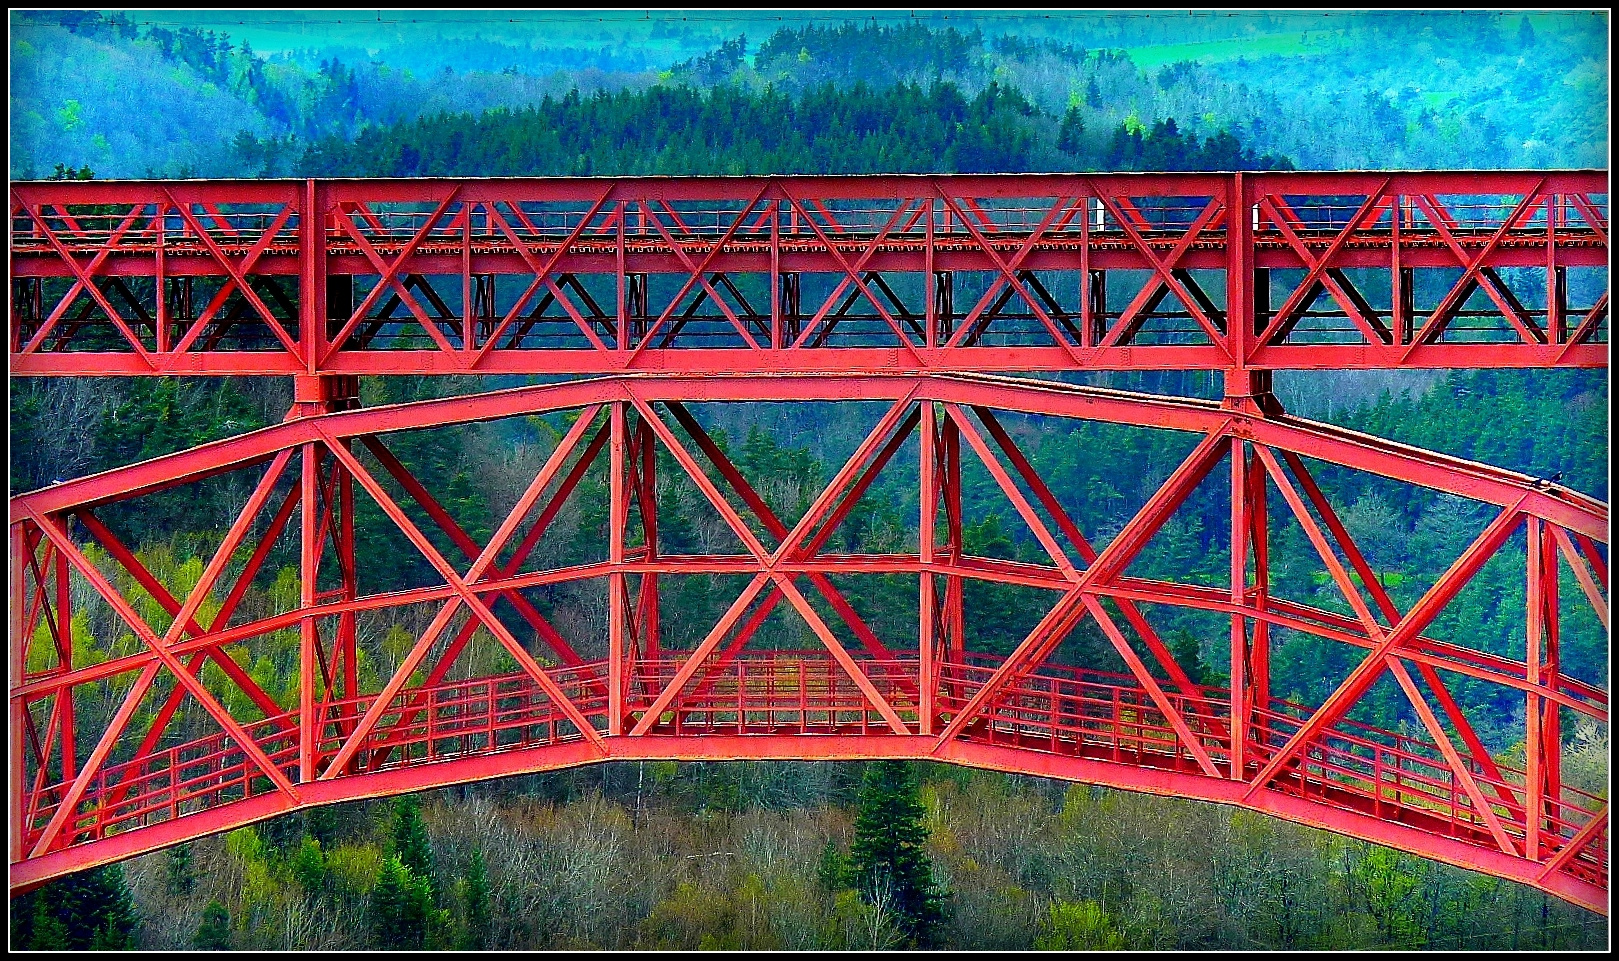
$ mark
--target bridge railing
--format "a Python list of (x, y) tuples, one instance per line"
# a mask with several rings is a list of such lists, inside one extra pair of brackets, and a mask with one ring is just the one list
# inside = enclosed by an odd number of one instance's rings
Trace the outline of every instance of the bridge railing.
[[(1272, 788), (1322, 804), (1486, 846), (1492, 845), (1492, 817), (1523, 857), (1528, 836), (1523, 772), (1491, 760), (1462, 755), (1492, 814), (1486, 817), (1436, 743), (1342, 719), (1304, 745), (1270, 782)], [(316, 774), (343, 777), (381, 770), (558, 745), (584, 737), (528, 674), (514, 673), (404, 690), (393, 697), (343, 772), (331, 775), (328, 765), (376, 702), (372, 695), (322, 705)], [(1044, 664), (1033, 673), (1010, 679), (960, 735), (971, 742), (1192, 773), (1200, 769), (1168, 718), (1132, 675)], [(860, 687), (827, 652), (760, 651), (717, 661), (691, 675), (647, 733), (656, 736), (807, 734), (885, 735), (892, 731)], [(73, 845), (275, 791), (274, 785), (227, 734), (218, 733), (102, 768), (79, 800), (60, 836)], [(1228, 692), (1207, 686), (1181, 692), (1165, 681), (1164, 697), (1212, 761), (1229, 775)], [(1560, 798), (1545, 797), (1538, 835), (1543, 855), (1560, 851), (1607, 806), (1604, 798), (1564, 785)], [(1287, 744), (1311, 712), (1305, 706), (1273, 698), (1268, 708), (1253, 710), (1245, 752), (1248, 777)], [(919, 664), (915, 658), (876, 659), (856, 658), (863, 676), (914, 733), (917, 721)], [(935, 708), (941, 726), (966, 706), (1003, 660), (993, 655), (971, 654), (968, 663), (938, 663)], [(605, 730), (608, 705), (604, 662), (547, 670), (547, 674), (597, 730)], [(250, 737), (290, 781), (298, 781), (300, 715), (288, 712), (245, 725)], [(628, 675), (625, 709), (632, 725), (650, 709), (684, 662), (674, 656), (636, 661)], [(33, 793), (25, 841), (36, 841), (57, 812), (69, 785), (57, 782)], [(1589, 844), (1565, 868), (1592, 883), (1606, 883), (1606, 845)]]
[[(349, 774), (454, 758), (547, 746), (584, 738), (561, 707), (551, 699), (527, 673), (514, 673), (502, 676), (453, 682), (399, 691), (362, 741)], [(607, 707), (606, 690), (596, 672), (602, 665), (584, 665), (547, 671), (578, 711), (599, 728), (604, 726)], [(374, 695), (331, 702), (324, 710), (318, 753), (321, 768), (339, 752), (376, 700)]]
[[(39, 221), (63, 245), (101, 247), (116, 236), (123, 252), (152, 251), (159, 240), (169, 248), (200, 247), (202, 234), (221, 245), (247, 248), (272, 232), (281, 244), (298, 244), (301, 210), (284, 216), (279, 204), (191, 206), (189, 221), (170, 204), (153, 201), (104, 204), (46, 204), (36, 218), (25, 211), (12, 212), (12, 247), (44, 250), (52, 247)], [(828, 201), (806, 218), (782, 200), (744, 211), (740, 205), (672, 204), (675, 217), (659, 210), (626, 217), (622, 232), (627, 239), (662, 242), (664, 237), (708, 243), (730, 233), (738, 244), (767, 242), (772, 234), (783, 239), (819, 241), (818, 227), (833, 240), (868, 239), (879, 234), (919, 241), (929, 235), (928, 212), (922, 209), (889, 225), (895, 206), (866, 206)], [(473, 210), (464, 225), (459, 213), (435, 216), (431, 204), (385, 204), (327, 212), (321, 227), (327, 244), (350, 244), (352, 239), (338, 218), (345, 218), (373, 244), (403, 243), (423, 232), (419, 244), (506, 243), (512, 235), (527, 243), (554, 244), (571, 236), (591, 206), (519, 201), (495, 204), (498, 219), (485, 210)], [(1039, 197), (1020, 201), (974, 204), (974, 225), (999, 237), (1025, 236), (1039, 228), (1060, 197)], [(1497, 230), (1516, 207), (1521, 195), (1438, 195), (1451, 228), (1469, 234)], [(1361, 207), (1364, 197), (1284, 194), (1295, 229), (1308, 233), (1342, 231)], [(1204, 212), (1211, 197), (1134, 197), (1132, 225), (1141, 231), (1182, 233)], [(1071, 236), (1089, 233), (1125, 235), (1126, 231), (1117, 214), (1093, 200), (1075, 213), (1041, 229), (1042, 236)], [(1587, 236), (1597, 232), (1578, 203), (1560, 193), (1549, 204), (1558, 231)], [(934, 238), (972, 239), (972, 231), (946, 205), (935, 203), (931, 212)], [(1396, 208), (1386, 206), (1362, 217), (1355, 232), (1387, 239)], [(617, 242), (618, 223), (599, 214), (580, 232), (579, 243)], [(1433, 236), (1440, 231), (1424, 214), (1408, 203), (1402, 209), (1402, 231)], [(1511, 229), (1512, 234), (1546, 230), (1548, 205), (1543, 203), (1524, 213)], [(1582, 194), (1592, 211), (1606, 218), (1608, 199), (1605, 193)], [(1262, 220), (1256, 237), (1280, 243), (1281, 229)], [(1208, 239), (1222, 239), (1226, 228), (1222, 221), (1205, 229)], [(732, 220), (747, 217), (733, 232)]]
[[(1172, 724), (1142, 686), (1130, 675), (1049, 664), (1007, 682), (963, 734), (970, 739), (1041, 749), (1040, 741), (1047, 741), (1045, 749), (1120, 762), (1195, 770), (1195, 757), (1184, 748)], [(1217, 733), (1226, 727), (1224, 705), (1201, 690), (1194, 693), (1165, 690), (1170, 707), (1183, 718), (1210, 756), (1223, 758), (1228, 746)], [(1002, 658), (968, 653), (966, 664), (941, 664), (941, 709), (948, 714), (958, 713), (991, 677)]]
[[(62, 833), (77, 842), (92, 840), (247, 798), (275, 792), (276, 788), (231, 735), (221, 732), (159, 751), (135, 761), (105, 765), (81, 798)], [(254, 742), (289, 779), (296, 779), (298, 763), (298, 714), (290, 711), (243, 726)], [(39, 802), (28, 814), (28, 841), (36, 840), (56, 814), (69, 786), (60, 782), (34, 794)]]
[[(882, 734), (891, 730), (860, 687), (827, 652), (761, 651), (698, 671), (660, 715), (651, 730), (658, 734), (759, 733), (791, 729), (796, 733), (837, 733)], [(855, 659), (869, 683), (908, 724), (916, 720), (917, 660)], [(673, 680), (683, 661), (668, 658), (637, 661), (628, 705), (632, 719), (638, 721)]]

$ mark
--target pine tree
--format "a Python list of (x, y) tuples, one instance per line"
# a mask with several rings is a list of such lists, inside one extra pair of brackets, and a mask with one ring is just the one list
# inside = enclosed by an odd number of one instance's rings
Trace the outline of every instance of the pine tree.
[(402, 795), (395, 800), (392, 833), (394, 852), (400, 863), (415, 875), (427, 881), (434, 900), (438, 900), (440, 894), (429, 840), (421, 817), (419, 799), (413, 795)]
[(218, 899), (212, 899), (204, 909), (201, 923), (192, 940), (193, 945), (200, 950), (230, 950), (230, 920), (228, 911)]
[(191, 844), (188, 842), (169, 849), (166, 864), (166, 883), (169, 894), (178, 896), (189, 893), (194, 886), (195, 874)]
[(829, 839), (823, 848), (817, 870), (817, 881), (824, 891), (829, 893), (845, 887), (848, 873), (847, 859), (843, 856), (835, 840)]
[(465, 900), (466, 926), (462, 947), (471, 950), (481, 950), (487, 947), (491, 927), (490, 906), (490, 892), (483, 858), (480, 850), (474, 850), (465, 880)]
[(928, 834), (924, 821), (925, 813), (910, 765), (904, 761), (884, 760), (868, 764), (861, 787), (850, 857), (850, 877), (858, 891), (868, 898), (882, 885), (891, 885), (901, 924), (916, 944), (930, 946), (944, 919), (945, 894), (934, 882), (930, 859), (924, 849)]
[(289, 863), (292, 874), (307, 894), (313, 894), (323, 889), (325, 885), (327, 871), (323, 852), (319, 840), (305, 835), (299, 847), (292, 856)]
[(385, 949), (421, 949), (424, 944), (429, 915), (433, 910), (431, 896), (426, 878), (417, 875), (397, 857), (390, 857), (384, 861), (369, 901), (367, 913), (375, 944)]
[(1522, 16), (1517, 36), (1517, 42), (1520, 49), (1527, 49), (1534, 46), (1536, 42), (1536, 34), (1527, 16)]
[(69, 946), (67, 929), (61, 920), (51, 913), (44, 900), (36, 900), (34, 904), (33, 921), (31, 935), (27, 940), (27, 946), (35, 950), (67, 950)]
[(1069, 106), (1063, 117), (1059, 129), (1056, 145), (1059, 150), (1069, 154), (1076, 154), (1080, 151), (1082, 142), (1081, 138), (1084, 132), (1084, 125), (1079, 106), (1075, 104)]
[(42, 949), (91, 950), (119, 950), (132, 948), (139, 919), (120, 866), (110, 865), (73, 874), (45, 886), (34, 893), (32, 924), (27, 940), (29, 946)]

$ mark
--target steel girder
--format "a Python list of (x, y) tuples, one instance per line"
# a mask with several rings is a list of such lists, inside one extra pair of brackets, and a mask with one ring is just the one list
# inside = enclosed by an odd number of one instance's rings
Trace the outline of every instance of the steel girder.
[[(56, 876), (306, 806), (617, 758), (931, 758), (1240, 805), (1528, 883), (1594, 910), (1607, 911), (1607, 802), (1563, 782), (1563, 729), (1572, 718), (1607, 725), (1606, 687), (1568, 674), (1559, 660), (1570, 627), (1557, 588), (1565, 570), (1607, 630), (1607, 505), (1551, 483), (1283, 415), (1256, 395), (1216, 404), (977, 374), (618, 376), (394, 406), (323, 413), (311, 398), (280, 425), (11, 499), (11, 886), (18, 891)], [(1191, 450), (1105, 543), (1094, 544), (1017, 442), (1015, 420), (1027, 415), (1138, 425), (1186, 434)], [(1485, 504), (1493, 517), (1402, 611), (1347, 527), (1309, 462), (1337, 465)], [(779, 515), (689, 405), (746, 402), (873, 403), (883, 413), (799, 518)], [(419, 481), (391, 446), (396, 432), (559, 411), (578, 414), (486, 537)], [(113, 516), (144, 498), (234, 473), (247, 487), (207, 563), (181, 579), (118, 539)], [(1131, 567), (1187, 498), (1211, 485), (1231, 502), (1230, 582), (1220, 585), (1147, 576)], [(1438, 618), (1488, 561), (1522, 564), (1529, 626), (1522, 651), (1487, 651), (1435, 630)], [(833, 536), (882, 472), (915, 458), (916, 547), (869, 555), (835, 551)], [(974, 555), (963, 542), (962, 468), (986, 473), (1047, 556), (1037, 562)], [(1270, 653), (1281, 633), (1361, 652), (1321, 705), (1292, 704), (1271, 690)], [(1045, 615), (1008, 655), (974, 650), (969, 596), (974, 584), (1017, 584), (1046, 598)], [(1229, 625), (1227, 688), (1192, 679), (1153, 625), (1164, 608), (1200, 611)], [(435, 572), (426, 584), (367, 591), (354, 517), (368, 503)], [(1456, 684), (1487, 685), (1524, 699), (1524, 771), (1493, 757), (1450, 691)], [(701, 638), (671, 639), (660, 625), (659, 584), (694, 574), (733, 582), (736, 595)], [(658, 533), (658, 490), (687, 484), (735, 550), (671, 555)], [(566, 568), (547, 564), (538, 545), (566, 506), (604, 496), (607, 538), (597, 559)], [(914, 634), (885, 637), (849, 595), (851, 577), (911, 578), (917, 598)], [(1330, 596), (1280, 597), (1268, 557), (1281, 526), (1293, 524), (1318, 554)], [(1416, 733), (1379, 730), (1349, 718), (1379, 683), (1406, 699), (1420, 725)], [(598, 631), (560, 620), (539, 591), (565, 585), (601, 592), (606, 608)], [(1085, 620), (1117, 656), (1118, 671), (1062, 661), (1057, 648)], [(761, 632), (775, 611), (796, 617), (809, 650), (761, 648)], [(299, 650), (296, 679), (278, 678), (251, 657), (278, 634)], [(278, 550), (295, 551), (297, 593), (264, 589)], [(87, 610), (127, 638), (100, 651), (73, 624)], [(411, 632), (387, 651), (366, 639), (380, 617)]]
[(1065, 174), (926, 176), (12, 183), (10, 354), (13, 374), (258, 374), (262, 375), (1009, 371), (1088, 369), (1293, 369), (1605, 366), (1608, 312), (1606, 171), (1397, 173)]

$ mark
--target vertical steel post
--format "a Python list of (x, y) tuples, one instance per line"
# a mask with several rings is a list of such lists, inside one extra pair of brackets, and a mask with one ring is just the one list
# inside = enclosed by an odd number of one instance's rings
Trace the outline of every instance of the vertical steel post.
[(780, 255), (780, 221), (781, 201), (773, 198), (770, 202), (770, 269), (768, 281), (771, 306), (771, 350), (781, 350), (783, 345), (781, 300), (783, 295), (781, 284)]
[(938, 347), (937, 306), (933, 288), (935, 284), (935, 201), (930, 195), (926, 200), (926, 212), (924, 263), (924, 271), (922, 282), (925, 311), (925, 346), (930, 349)]
[[(648, 562), (655, 561), (658, 555), (656, 457), (655, 438), (649, 424), (638, 420), (637, 429), (640, 434), (640, 478), (641, 490), (638, 496), (646, 542)], [(649, 572), (642, 576), (640, 588), (642, 612), (640, 630), (645, 658), (649, 660), (656, 659), (660, 650), (660, 616), (657, 572)]]
[(625, 623), (626, 606), (624, 565), (624, 543), (627, 514), (625, 475), (625, 402), (616, 401), (612, 404), (610, 426), (610, 499), (608, 529), (609, 572), (608, 625), (608, 735), (622, 734), (624, 689)]
[(1391, 201), (1391, 271), (1390, 280), (1391, 309), (1390, 325), (1394, 346), (1404, 346), (1410, 339), (1411, 312), (1406, 301), (1404, 270), (1401, 260), (1402, 241), (1401, 234), (1405, 217), (1405, 204), (1403, 196), (1395, 194)]
[(155, 261), (154, 284), (155, 298), (154, 313), (156, 328), (156, 349), (159, 354), (169, 353), (171, 342), (168, 319), (166, 281), (165, 240), (166, 201), (159, 201), (154, 205), (155, 213)]
[[(60, 551), (54, 551), (55, 598), (54, 603), (58, 650), (62, 653), (58, 669), (63, 674), (70, 673), (73, 668), (72, 605), (70, 590), (70, 571), (66, 555)], [(61, 764), (64, 782), (71, 782), (76, 770), (76, 742), (74, 720), (74, 706), (71, 687), (58, 694), (59, 730), (58, 734), (61, 750)], [(24, 637), (22, 641), (25, 651), (29, 639)], [(45, 586), (41, 584), (37, 586), (42, 592)], [(40, 758), (42, 766), (47, 759)]]
[(1543, 591), (1543, 554), (1541, 550), (1541, 519), (1529, 515), (1526, 519), (1527, 596), (1526, 677), (1531, 689), (1525, 693), (1526, 857), (1539, 861), (1542, 849), (1541, 835), (1546, 806), (1544, 756), (1544, 742), (1542, 736), (1542, 698), (1533, 690), (1545, 682), (1542, 675)]
[[(24, 682), (29, 644), (26, 627), (26, 577), (28, 566), (27, 522), (19, 521), (10, 525), (11, 572), (10, 611), (10, 683), (13, 690)], [(11, 693), (8, 729), (10, 766), (9, 792), (11, 813), (10, 834), (10, 862), (22, 861), (27, 855), (25, 840), (27, 823), (25, 723), (26, 703), (22, 697)], [(68, 689), (61, 692), (57, 697), (71, 699), (72, 691)]]
[(617, 323), (617, 339), (616, 346), (619, 351), (628, 350), (630, 341), (628, 313), (626, 309), (626, 225), (629, 204), (629, 200), (621, 200), (618, 206), (616, 238), (616, 259), (615, 263), (616, 277)]
[(315, 748), (320, 729), (315, 717), (315, 678), (317, 671), (315, 646), (318, 642), (318, 626), (312, 614), (315, 603), (320, 550), (318, 524), (318, 503), (319, 469), (316, 443), (303, 444), (301, 485), (300, 600), (303, 616), (300, 622), (299, 737), (299, 783), (308, 783), (315, 779)]
[(935, 409), (932, 399), (922, 399), (920, 411), (919, 562), (922, 569), (919, 579), (919, 693), (918, 701), (919, 733), (925, 735), (933, 734), (934, 704), (936, 688), (935, 671), (936, 618), (933, 579), (928, 569), (934, 560), (935, 525), (937, 508)]
[(1546, 268), (1546, 334), (1548, 344), (1562, 344), (1566, 338), (1565, 323), (1565, 306), (1562, 300), (1563, 293), (1559, 266), (1557, 262), (1557, 222), (1561, 204), (1561, 195), (1549, 192), (1546, 196), (1547, 255)]
[[(958, 564), (963, 553), (960, 446), (959, 427), (952, 418), (946, 417), (942, 424), (942, 436), (945, 508), (947, 529), (946, 541), (949, 553), (949, 564), (954, 567)], [(965, 642), (963, 579), (958, 574), (947, 575), (945, 604), (947, 663), (964, 664)]]
[[(1558, 563), (1555, 539), (1549, 521), (1541, 524), (1539, 549), (1541, 556), (1541, 590), (1545, 636), (1541, 676), (1544, 683), (1555, 691), (1560, 675), (1560, 641), (1558, 599)], [(1547, 798), (1556, 805), (1562, 802), (1561, 766), (1560, 705), (1555, 701), (1544, 698), (1542, 729)]]
[(1228, 182), (1225, 214), (1227, 259), (1226, 280), (1226, 336), (1228, 348), (1233, 363), (1244, 368), (1248, 365), (1254, 336), (1254, 303), (1252, 289), (1254, 261), (1253, 250), (1253, 226), (1247, 187), (1242, 173), (1238, 172)]
[(1234, 437), (1231, 446), (1231, 600), (1235, 609), (1231, 616), (1229, 701), (1230, 723), (1230, 778), (1243, 781), (1245, 773), (1245, 746), (1248, 739), (1249, 709), (1247, 667), (1249, 659), (1246, 620), (1240, 610), (1246, 607), (1248, 540), (1252, 525), (1248, 516), (1249, 485), (1246, 475), (1247, 464), (1244, 441)]
[(472, 234), (472, 216), (475, 203), (463, 202), (461, 215), (462, 227), (462, 348), (464, 352), (470, 355), (474, 347), (473, 277), (471, 264)]
[[(1263, 611), (1268, 603), (1268, 531), (1266, 501), (1266, 474), (1256, 452), (1250, 452), (1247, 473), (1249, 486), (1247, 511), (1251, 527), (1250, 538), (1254, 562), (1254, 581), (1252, 607), (1257, 613)], [(1250, 661), (1248, 671), (1249, 709), (1269, 710), (1269, 621), (1256, 617), (1252, 626), (1252, 638), (1249, 651)]]
[(305, 182), (299, 217), (299, 245), (300, 259), (299, 294), (300, 348), (304, 355), (302, 359), (305, 373), (312, 375), (317, 373), (325, 350), (325, 316), (326, 250), (322, 191), (318, 189), (316, 180), (308, 178)]
[(1080, 333), (1080, 345), (1082, 349), (1087, 349), (1095, 346), (1097, 340), (1092, 322), (1091, 285), (1091, 238), (1090, 209), (1096, 198), (1087, 195), (1082, 199), (1086, 210), (1080, 217), (1079, 309)]
[[(354, 495), (352, 474), (334, 459), (333, 469), (339, 472), (338, 489), (341, 518), (339, 532), (340, 563), (343, 580), (344, 600), (352, 601), (358, 597), (357, 570), (355, 559)], [(342, 662), (341, 697), (349, 700), (358, 696), (357, 641), (356, 614), (352, 611), (346, 611), (339, 617), (338, 636), (339, 655)], [(352, 705), (340, 712), (340, 716), (351, 714), (357, 709)], [(351, 722), (342, 728), (345, 735), (353, 726)], [(343, 440), (344, 445), (352, 444), (347, 440)]]

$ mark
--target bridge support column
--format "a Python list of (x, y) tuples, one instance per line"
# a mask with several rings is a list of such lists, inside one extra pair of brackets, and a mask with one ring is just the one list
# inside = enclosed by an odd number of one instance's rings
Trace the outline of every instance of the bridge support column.
[(608, 706), (607, 733), (615, 736), (623, 733), (624, 698), (627, 676), (625, 665), (627, 658), (626, 621), (629, 605), (622, 566), (625, 558), (624, 546), (628, 516), (628, 486), (625, 482), (626, 458), (626, 403), (614, 402), (611, 409), (610, 432), (610, 496), (608, 530), (608, 546), (609, 562), (613, 567), (608, 584)]
[[(658, 556), (656, 447), (651, 425), (637, 419), (631, 463), (637, 465), (635, 496), (640, 512), (648, 562), (656, 561)], [(655, 659), (660, 650), (658, 575), (650, 572), (642, 576), (639, 587), (638, 610), (634, 625), (634, 637), (644, 658)]]
[[(1555, 689), (1559, 667), (1559, 624), (1557, 594), (1558, 567), (1555, 541), (1548, 525), (1536, 517), (1527, 518), (1527, 640), (1525, 661), (1530, 685)], [(1544, 853), (1544, 834), (1557, 835), (1557, 827), (1547, 819), (1556, 815), (1562, 793), (1560, 771), (1560, 705), (1534, 692), (1533, 687), (1526, 695), (1526, 856), (1538, 861)]]
[[(353, 476), (320, 443), (304, 444), (301, 480), (300, 573), (301, 606), (307, 611), (323, 603), (352, 601), (358, 596), (355, 557)], [(346, 736), (357, 720), (351, 706), (329, 707), (330, 702), (350, 699), (358, 695), (355, 613), (350, 611), (337, 615), (335, 624), (324, 638), (319, 617), (308, 616), (300, 623), (300, 781), (312, 781), (319, 772), (319, 740), (328, 719), (337, 725), (337, 732)], [(353, 409), (359, 406), (359, 377), (336, 375), (297, 375), (294, 379), (294, 402), (288, 413), (288, 420)], [(321, 586), (321, 571), (329, 551), (332, 558), (325, 591)], [(340, 441), (348, 450), (351, 441)], [(358, 771), (358, 757), (351, 767)]]
[(937, 483), (935, 410), (932, 400), (923, 400), (920, 406), (919, 561), (924, 569), (919, 578), (919, 658), (918, 705), (919, 733), (925, 736), (933, 733), (937, 684), (935, 662), (937, 633), (936, 598), (932, 575), (925, 569), (933, 563), (938, 490)]
[[(1230, 597), (1233, 605), (1246, 610), (1263, 610), (1268, 590), (1268, 538), (1264, 466), (1246, 441), (1233, 437), (1229, 453), (1231, 465), (1231, 571)], [(1231, 779), (1245, 781), (1254, 712), (1268, 707), (1269, 622), (1239, 613), (1231, 614), (1229, 695)], [(1273, 416), (1284, 412), (1272, 389), (1272, 371), (1242, 367), (1225, 370), (1225, 408), (1246, 413)], [(1245, 339), (1239, 335), (1233, 339), (1239, 346)], [(1253, 563), (1252, 584), (1249, 575), (1249, 560)]]
[[(946, 417), (940, 426), (939, 446), (940, 450), (941, 493), (945, 503), (947, 563), (951, 568), (958, 564), (963, 552), (961, 483), (961, 451), (959, 427), (952, 418)], [(945, 661), (952, 664), (964, 664), (965, 636), (962, 577), (952, 573), (946, 577), (945, 601), (943, 614)]]
[(294, 375), (294, 401), (286, 416), (287, 420), (359, 408), (359, 377), (347, 375)]
[[(1268, 537), (1264, 467), (1257, 454), (1246, 450), (1248, 444), (1234, 437), (1231, 448), (1231, 601), (1235, 606), (1249, 610), (1264, 610), (1268, 592)], [(1263, 620), (1232, 613), (1230, 643), (1230, 778), (1245, 781), (1249, 746), (1255, 742), (1250, 732), (1255, 712), (1269, 706), (1269, 623)], [(1251, 579), (1248, 566), (1251, 559), (1253, 565)]]

